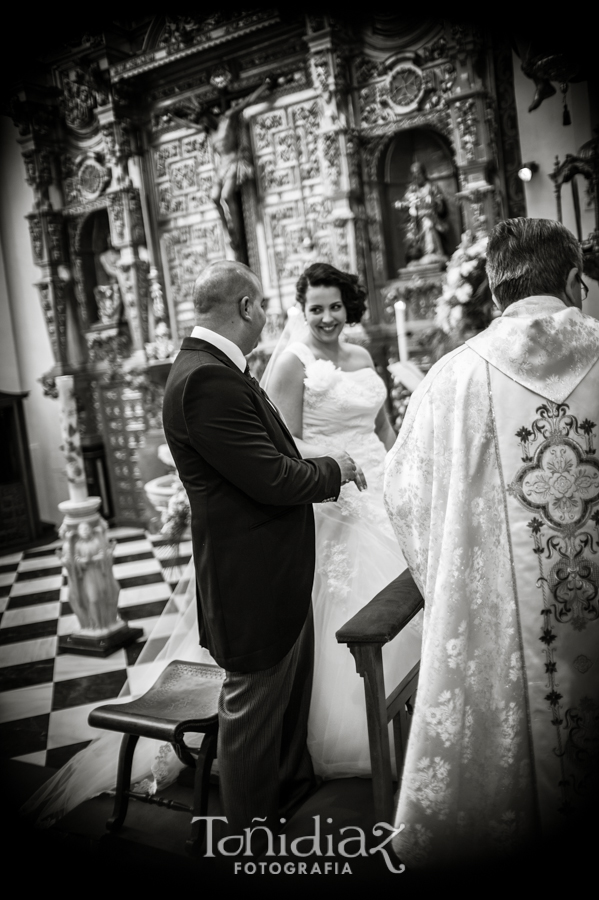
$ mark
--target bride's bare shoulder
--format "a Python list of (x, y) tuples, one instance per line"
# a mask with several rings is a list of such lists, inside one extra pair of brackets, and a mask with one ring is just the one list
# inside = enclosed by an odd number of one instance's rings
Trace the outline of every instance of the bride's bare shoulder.
[(272, 383), (275, 384), (303, 382), (304, 374), (304, 366), (298, 355), (288, 346), (279, 356), (274, 365), (272, 375)]
[(374, 364), (371, 355), (367, 349), (357, 344), (345, 343), (344, 347), (346, 354), (346, 360), (348, 365), (353, 369), (365, 368), (370, 367), (374, 368)]

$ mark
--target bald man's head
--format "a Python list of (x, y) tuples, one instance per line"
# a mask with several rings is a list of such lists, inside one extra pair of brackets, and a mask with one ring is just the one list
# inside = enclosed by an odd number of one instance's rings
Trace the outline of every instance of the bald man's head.
[(260, 281), (248, 267), (239, 262), (223, 260), (209, 265), (201, 274), (195, 283), (193, 295), (196, 318), (196, 324), (217, 332), (236, 344), (245, 355), (249, 354), (257, 344), (266, 320), (264, 300)]
[(199, 320), (211, 319), (215, 322), (220, 322), (228, 319), (236, 312), (240, 300), (246, 295), (253, 299), (256, 293), (260, 291), (260, 284), (257, 278), (247, 266), (237, 261), (224, 260), (215, 262), (206, 267), (195, 282), (193, 293), (194, 309)]

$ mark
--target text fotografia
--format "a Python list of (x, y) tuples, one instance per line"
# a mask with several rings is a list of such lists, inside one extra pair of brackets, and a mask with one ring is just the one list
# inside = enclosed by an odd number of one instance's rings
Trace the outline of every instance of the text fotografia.
[(311, 875), (318, 874), (352, 874), (349, 862), (342, 864), (338, 862), (317, 862), (311, 863), (290, 861), (283, 863), (277, 861), (268, 863), (248, 861), (244, 863), (234, 862), (234, 874), (307, 874)]
[[(222, 816), (206, 816), (194, 817), (192, 822), (206, 822), (206, 857), (252, 857), (254, 836), (263, 843), (266, 842), (266, 851), (261, 850), (260, 857), (275, 857), (276, 861), (271, 862), (237, 861), (234, 865), (234, 874), (352, 874), (349, 862), (339, 861), (338, 856), (346, 860), (372, 856), (377, 853), (381, 854), (389, 871), (398, 875), (405, 870), (405, 866), (392, 859), (387, 849), (389, 842), (404, 829), (403, 823), (396, 828), (384, 822), (377, 823), (372, 829), (373, 836), (379, 838), (388, 832), (384, 840), (368, 850), (365, 830), (357, 826), (346, 826), (339, 829), (338, 836), (331, 834), (321, 835), (320, 814), (312, 817), (314, 821), (313, 834), (299, 836), (288, 842), (286, 834), (274, 834), (268, 826), (260, 825), (244, 829), (243, 834), (228, 835), (215, 842), (213, 831), (213, 822), (218, 821), (227, 823), (227, 818)], [(314, 857), (323, 857), (322, 861), (300, 862), (289, 858)], [(265, 822), (264, 818), (255, 817), (252, 822)], [(287, 861), (279, 862), (279, 858), (288, 858)], [(332, 824), (333, 819), (327, 818), (327, 823)], [(330, 861), (330, 857), (337, 858), (335, 862)]]

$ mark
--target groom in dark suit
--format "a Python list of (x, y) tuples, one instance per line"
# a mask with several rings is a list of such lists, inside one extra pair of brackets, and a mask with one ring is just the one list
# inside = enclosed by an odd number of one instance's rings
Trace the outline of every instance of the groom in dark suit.
[(313, 663), (313, 631), (311, 601), (315, 560), (315, 539), (312, 503), (337, 499), (341, 484), (351, 480), (364, 487), (363, 475), (348, 455), (303, 461), (281, 416), (249, 373), (245, 357), (255, 347), (266, 320), (260, 280), (243, 264), (225, 260), (208, 266), (195, 282), (194, 299), (197, 324), (173, 363), (164, 398), (163, 415), (166, 438), (190, 501), (192, 540), (196, 574), (200, 642), (227, 672), (220, 700), (218, 752), (221, 800), (231, 833), (240, 834), (257, 817), (266, 817), (268, 826), (278, 831), (280, 816), (286, 816), (314, 786), (314, 775), (306, 741)]

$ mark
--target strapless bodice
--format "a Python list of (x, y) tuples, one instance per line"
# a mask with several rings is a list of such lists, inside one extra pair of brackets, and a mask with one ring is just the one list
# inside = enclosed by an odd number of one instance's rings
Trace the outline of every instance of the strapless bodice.
[(316, 359), (306, 344), (297, 342), (286, 348), (301, 360), (305, 368), (303, 411), (303, 440), (324, 447), (327, 452), (346, 450), (364, 470), (370, 489), (382, 492), (385, 448), (374, 432), (376, 417), (386, 398), (386, 385), (372, 367), (366, 367), (353, 371), (344, 371), (338, 368), (329, 360)]

